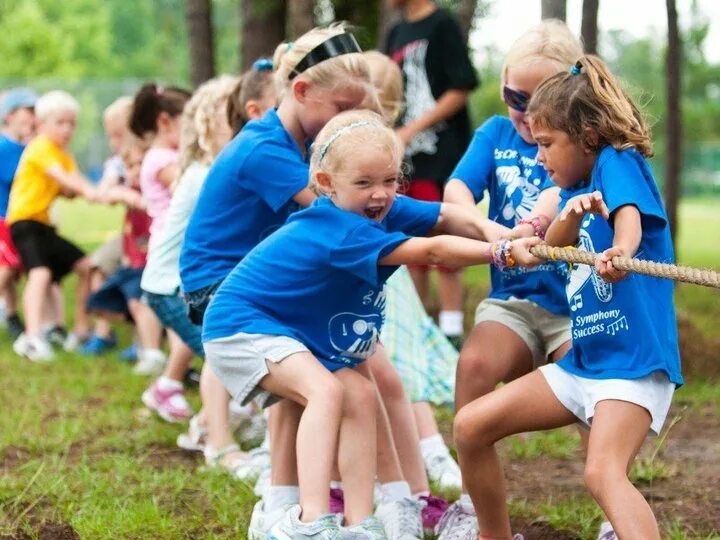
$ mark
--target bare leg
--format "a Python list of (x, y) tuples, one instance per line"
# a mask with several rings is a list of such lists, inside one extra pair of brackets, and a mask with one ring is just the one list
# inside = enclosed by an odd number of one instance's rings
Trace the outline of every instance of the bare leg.
[(28, 273), (27, 281), (23, 297), (23, 304), (26, 320), (26, 335), (29, 337), (40, 337), (42, 334), (42, 326), (43, 316), (51, 281), (51, 272), (49, 268), (45, 267), (37, 267), (31, 269)]
[(8, 316), (17, 314), (17, 293), (16, 286), (17, 272), (11, 268), (3, 265), (0, 269), (0, 293), (5, 299), (6, 312)]
[(194, 357), (194, 353), (172, 330), (168, 330), (168, 338), (170, 345), (170, 351), (167, 364), (164, 371), (163, 375), (169, 379), (177, 381), (182, 381)]
[(270, 432), (271, 476), (271, 485), (278, 486), (298, 486), (298, 469), (296, 441), (300, 420), (304, 411), (303, 407), (292, 400), (284, 399), (271, 407), (268, 422), (268, 428)]
[(74, 333), (79, 336), (87, 336), (90, 332), (90, 320), (85, 308), (90, 290), (90, 273), (91, 263), (89, 257), (84, 257), (74, 264), (73, 270), (78, 276), (76, 289), (75, 308)]
[(160, 333), (157, 329), (162, 329), (161, 324), (154, 312), (147, 304), (138, 299), (132, 299), (128, 301), (128, 309), (133, 318), (141, 349), (142, 348), (160, 349)]
[(61, 286), (56, 283), (51, 284), (49, 292), (48, 305), (46, 309), (46, 313), (47, 321), (55, 326), (65, 326), (65, 312), (64, 295)]
[(417, 402), (412, 404), (414, 414), (420, 440), (423, 439), (434, 436), (439, 434), (439, 429), (431, 405), (427, 402)]

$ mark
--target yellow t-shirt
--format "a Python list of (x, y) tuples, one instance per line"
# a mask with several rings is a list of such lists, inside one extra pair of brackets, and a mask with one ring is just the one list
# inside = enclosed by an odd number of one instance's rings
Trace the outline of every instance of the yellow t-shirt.
[(12, 184), (6, 222), (10, 224), (22, 220), (32, 220), (50, 225), (49, 208), (60, 191), (61, 187), (59, 183), (47, 174), (47, 170), (54, 165), (59, 165), (69, 173), (76, 171), (77, 167), (73, 156), (43, 135), (39, 135), (28, 144), (22, 155)]

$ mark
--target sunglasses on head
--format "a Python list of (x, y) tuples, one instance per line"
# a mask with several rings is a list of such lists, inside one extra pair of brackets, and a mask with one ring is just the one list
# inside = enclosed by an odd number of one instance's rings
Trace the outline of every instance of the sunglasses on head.
[(524, 92), (513, 89), (505, 85), (502, 92), (503, 100), (507, 106), (519, 112), (526, 112), (531, 96)]

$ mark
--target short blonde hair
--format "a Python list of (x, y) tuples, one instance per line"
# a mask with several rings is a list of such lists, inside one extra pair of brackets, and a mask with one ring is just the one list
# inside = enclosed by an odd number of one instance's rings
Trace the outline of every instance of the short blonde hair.
[(363, 53), (370, 70), (371, 81), (377, 92), (381, 110), (387, 124), (392, 125), (397, 118), (403, 105), (403, 78), (402, 73), (398, 65), (390, 58), (386, 55), (376, 50), (371, 50)]
[(77, 115), (80, 109), (79, 102), (73, 96), (66, 92), (61, 90), (56, 90), (45, 93), (41, 96), (36, 103), (35, 108), (35, 115), (39, 121), (45, 120), (51, 115), (58, 112), (71, 112)]
[[(185, 106), (181, 120), (181, 136), (179, 164), (182, 171), (194, 161), (198, 161), (207, 164), (215, 158), (215, 151), (212, 147), (212, 140), (219, 112), (226, 111), (228, 99), (238, 83), (238, 78), (227, 75), (222, 75), (204, 83), (198, 88)], [(222, 117), (223, 121), (227, 121), (225, 113)]]
[(133, 98), (129, 96), (121, 96), (115, 100), (109, 105), (106, 107), (103, 113), (103, 121), (106, 122), (116, 119), (123, 121), (127, 126), (133, 107)]
[[(276, 48), (273, 58), (273, 65), (275, 69), (275, 80), (279, 101), (283, 98), (291, 84), (290, 75), (294, 69), (307, 54), (317, 46), (333, 37), (347, 32), (346, 26), (341, 23), (322, 28), (315, 28), (304, 34), (295, 41), (282, 43)], [(314, 84), (331, 89), (344, 84), (363, 84), (370, 88), (370, 77), (369, 68), (365, 59), (361, 53), (349, 53), (330, 58), (310, 67), (297, 76)]]
[(507, 79), (507, 70), (511, 67), (525, 66), (545, 61), (550, 62), (556, 67), (558, 72), (569, 69), (583, 54), (583, 48), (581, 42), (570, 30), (566, 24), (559, 20), (553, 19), (548, 19), (533, 27), (520, 36), (512, 45), (506, 55), (502, 69), (501, 84), (505, 83)]
[(402, 143), (393, 130), (387, 126), (380, 115), (370, 110), (353, 110), (340, 113), (331, 119), (318, 134), (314, 142), (310, 167), (310, 185), (316, 192), (320, 191), (316, 181), (316, 175), (320, 170), (331, 174), (341, 174), (348, 161), (346, 156), (362, 152), (369, 147), (380, 149), (386, 151), (393, 163), (397, 163), (399, 174), (404, 150)]

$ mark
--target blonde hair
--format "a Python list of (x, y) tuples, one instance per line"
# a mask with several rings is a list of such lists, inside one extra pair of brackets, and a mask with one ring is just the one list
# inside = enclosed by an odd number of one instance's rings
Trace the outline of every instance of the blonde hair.
[[(181, 120), (181, 135), (179, 165), (182, 170), (186, 169), (194, 160), (206, 164), (213, 160), (217, 150), (212, 148), (212, 140), (219, 112), (226, 111), (228, 100), (238, 82), (238, 78), (227, 75), (223, 75), (206, 82), (199, 87), (185, 106)], [(221, 115), (223, 121), (227, 120), (225, 114)]]
[(393, 125), (402, 108), (403, 102), (403, 77), (399, 66), (386, 55), (378, 51), (373, 50), (362, 53), (369, 66), (371, 81), (376, 90), (382, 115), (388, 125)]
[(397, 163), (399, 173), (404, 150), (401, 142), (393, 130), (387, 126), (380, 115), (370, 110), (353, 110), (340, 113), (331, 119), (318, 134), (314, 142), (310, 167), (310, 187), (317, 192), (321, 191), (316, 181), (316, 175), (320, 170), (331, 174), (343, 174), (344, 170), (348, 163), (347, 156), (357, 154), (370, 147), (386, 151), (393, 163)]
[[(290, 76), (293, 70), (308, 53), (317, 46), (333, 37), (348, 32), (345, 24), (339, 23), (323, 28), (315, 28), (304, 34), (295, 41), (282, 43), (277, 47), (273, 56), (273, 64), (275, 71), (275, 82), (280, 102), (291, 85)], [(312, 66), (301, 73), (297, 77), (322, 87), (331, 89), (344, 84), (360, 84), (370, 88), (370, 72), (366, 61), (361, 53), (349, 53), (330, 58)]]
[(39, 98), (35, 105), (35, 114), (38, 120), (42, 121), (46, 119), (51, 115), (58, 112), (71, 112), (77, 115), (80, 109), (79, 102), (71, 95), (65, 91), (55, 90), (46, 93)]
[(129, 96), (121, 96), (106, 107), (103, 113), (103, 121), (106, 122), (116, 119), (123, 121), (129, 131), (129, 127), (128, 125), (130, 117), (132, 113), (133, 103), (133, 98)]
[(546, 62), (552, 63), (558, 71), (563, 71), (575, 62), (583, 53), (583, 48), (579, 39), (573, 34), (564, 22), (554, 19), (548, 19), (530, 29), (520, 36), (512, 45), (506, 54), (501, 73), (501, 85), (507, 81), (507, 72), (510, 67), (527, 66), (535, 63)]
[(608, 144), (619, 150), (634, 148), (646, 157), (653, 155), (650, 131), (642, 114), (602, 60), (596, 56), (588, 55), (580, 58), (572, 67), (544, 81), (537, 89), (531, 99), (527, 112), (533, 123), (567, 133), (572, 140), (595, 152)]

